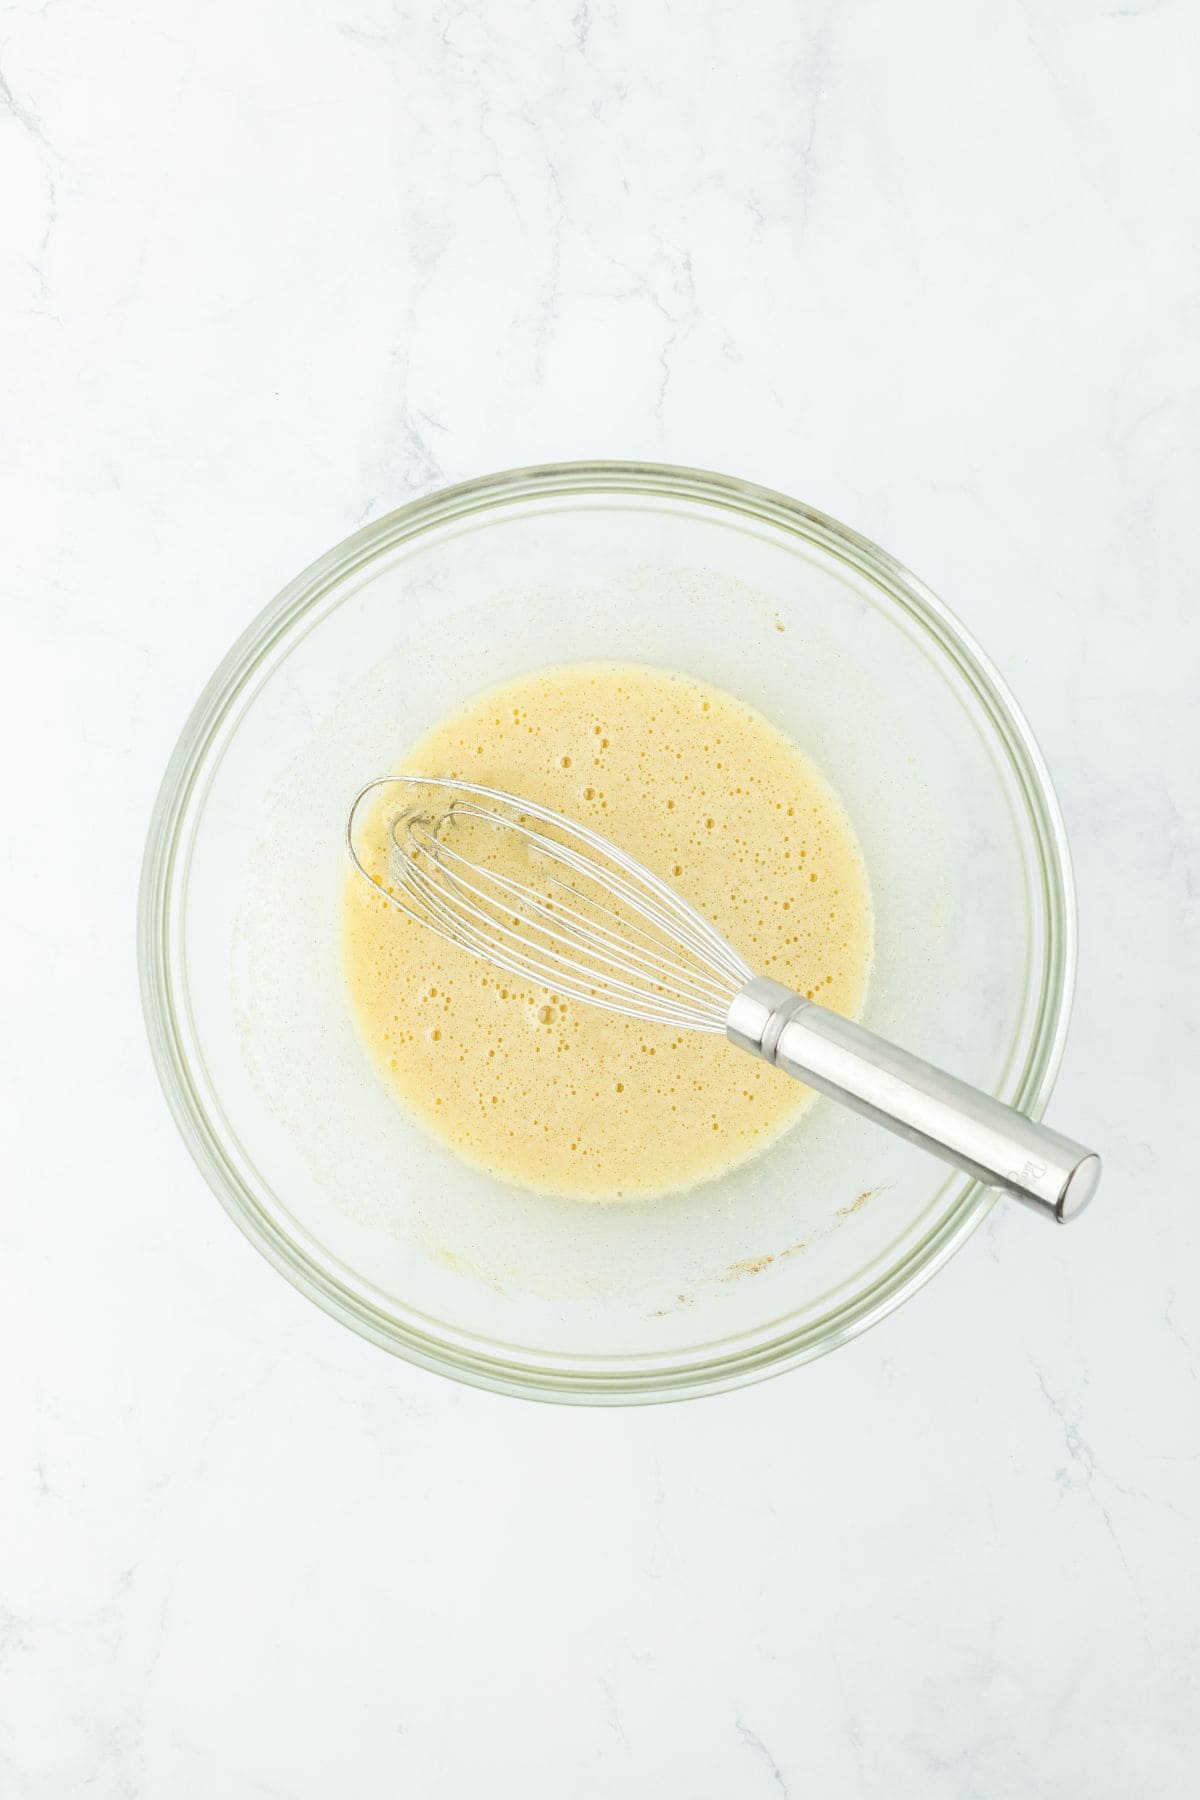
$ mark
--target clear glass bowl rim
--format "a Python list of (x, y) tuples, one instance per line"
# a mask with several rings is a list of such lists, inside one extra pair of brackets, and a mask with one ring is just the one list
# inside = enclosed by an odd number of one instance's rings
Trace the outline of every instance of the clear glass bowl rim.
[(533, 500), (594, 494), (696, 501), (796, 534), (863, 574), (900, 606), (946, 657), (1008, 758), (1037, 848), (1047, 939), (1029, 1051), (1011, 1099), (1021, 1110), (1040, 1118), (1054, 1087), (1069, 1024), (1076, 965), (1075, 895), (1065, 826), (1042, 754), (1010, 691), (983, 651), (934, 592), (880, 547), (832, 518), (770, 488), (708, 471), (633, 461), (575, 461), (510, 470), (475, 478), (410, 502), (355, 532), (311, 564), (267, 605), (221, 661), (189, 716), (164, 774), (148, 832), (138, 901), (138, 960), (142, 1000), (152, 1055), (167, 1101), (188, 1149), (219, 1200), (252, 1242), (303, 1294), (368, 1339), (420, 1366), (493, 1390), (538, 1399), (603, 1404), (645, 1403), (726, 1390), (800, 1364), (837, 1347), (886, 1316), (940, 1270), (985, 1218), (997, 1196), (967, 1179), (932, 1230), (887, 1274), (833, 1313), (732, 1354), (696, 1347), (685, 1356), (604, 1358), (537, 1355), (522, 1361), (456, 1331), (435, 1337), (393, 1317), (314, 1264), (269, 1216), (244, 1184), (192, 1080), (180, 1035), (172, 986), (171, 895), (184, 821), (213, 747), (275, 645), (345, 577), (406, 540), (487, 510)]

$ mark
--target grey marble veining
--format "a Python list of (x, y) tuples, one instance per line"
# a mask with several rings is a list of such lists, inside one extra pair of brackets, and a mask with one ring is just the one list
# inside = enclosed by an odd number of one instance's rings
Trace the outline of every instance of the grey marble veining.
[[(0, 1262), (0, 1791), (27, 1800), (322, 1800), (330, 1794), (629, 1796), (1181, 1797), (1195, 1792), (1200, 1541), (1200, 1222), (1189, 1127), (1196, 1081), (1200, 865), (1196, 485), (1200, 453), (1200, 168), (1194, 119), (1197, 12), (1186, 0), (953, 0), (659, 4), (534, 0), (530, 5), (22, 0), (0, 6), (0, 583), (5, 655)], [(1106, 1186), (1086, 1220), (1058, 1234), (1002, 1208), (943, 1276), (883, 1327), (794, 1377), (687, 1407), (602, 1415), (508, 1403), (418, 1374), (338, 1330), (242, 1244), (188, 1160), (154, 1084), (138, 1009), (132, 920), (140, 849), (158, 777), (192, 699), (226, 645), (288, 576), (360, 522), (440, 483), (523, 462), (606, 453), (705, 465), (786, 488), (882, 541), (940, 591), (994, 656), (1040, 736), (1068, 815), (1081, 894), (1080, 992), (1054, 1116), (1106, 1150)]]

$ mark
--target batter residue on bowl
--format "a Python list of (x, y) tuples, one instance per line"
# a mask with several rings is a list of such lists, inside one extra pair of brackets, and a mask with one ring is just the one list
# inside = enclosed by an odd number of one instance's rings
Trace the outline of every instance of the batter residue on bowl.
[[(723, 932), (754, 968), (852, 1017), (861, 1009), (871, 960), (871, 908), (864, 864), (849, 820), (823, 776), (789, 739), (744, 702), (687, 676), (636, 665), (585, 664), (538, 670), (484, 694), (439, 725), (398, 763), (396, 772), (457, 776), (519, 794), (595, 827), (669, 881)], [(351, 870), (344, 891), (345, 974), (361, 1036), (384, 1079), (409, 1110), (455, 1151), (499, 1177), (535, 1190), (595, 1200), (651, 1197), (713, 1178), (767, 1146), (807, 1107), (810, 1091), (716, 1037), (627, 1020), (525, 985), (482, 964), (409, 921)], [(382, 843), (397, 806), (395, 791), (383, 789), (367, 830)]]

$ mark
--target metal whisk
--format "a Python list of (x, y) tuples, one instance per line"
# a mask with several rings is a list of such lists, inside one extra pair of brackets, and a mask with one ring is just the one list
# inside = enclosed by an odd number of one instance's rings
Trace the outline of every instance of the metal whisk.
[[(547, 808), (501, 791), (454, 779), (388, 775), (368, 783), (354, 799), (346, 824), (347, 849), (359, 873), (397, 909), (441, 937), (508, 973), (587, 1004), (651, 1022), (719, 1034), (985, 1183), (998, 1187), (1063, 1223), (1079, 1215), (1096, 1190), (1101, 1161), (1082, 1146), (753, 970), (716, 930), (665, 882), (602, 835)], [(367, 869), (355, 845), (356, 819), (367, 796), (395, 784), (408, 800), (390, 823), (385, 879)]]

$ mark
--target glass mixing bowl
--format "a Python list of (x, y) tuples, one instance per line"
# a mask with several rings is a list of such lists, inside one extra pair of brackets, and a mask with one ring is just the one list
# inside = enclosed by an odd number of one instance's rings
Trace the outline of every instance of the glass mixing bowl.
[(1002, 681), (944, 606), (888, 555), (832, 520), (782, 496), (736, 480), (672, 467), (584, 462), (505, 473), (434, 494), (359, 531), (294, 580), (235, 645), (204, 691), (168, 767), (149, 834), (140, 901), (140, 968), (152, 1050), (176, 1121), (208, 1181), (241, 1228), (302, 1291), (369, 1339), (426, 1367), (511, 1393), (601, 1403), (644, 1401), (724, 1389), (813, 1358), (882, 1318), (946, 1262), (992, 1207), (994, 1195), (831, 1102), (821, 1099), (775, 1147), (722, 1179), (658, 1202), (594, 1205), (533, 1195), (493, 1180), (431, 1141), (389, 1096), (357, 1039), (343, 992), (338, 940), (348, 800), (449, 709), (489, 684), (558, 661), (629, 660), (683, 670), (741, 696), (785, 729), (831, 778), (859, 832), (876, 903), (876, 958), (864, 1023), (1036, 1117), (1050, 1094), (1067, 1024), (1074, 969), (1073, 894), (1064, 829), (1041, 755)]

